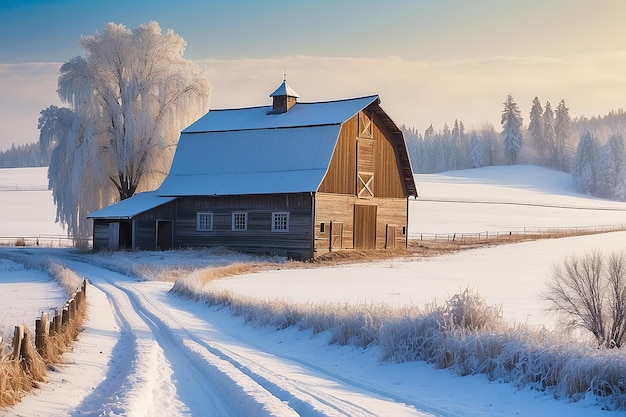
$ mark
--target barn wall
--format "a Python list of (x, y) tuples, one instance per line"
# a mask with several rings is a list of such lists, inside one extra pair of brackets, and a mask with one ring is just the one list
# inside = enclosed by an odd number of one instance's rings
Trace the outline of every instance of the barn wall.
[(373, 130), (375, 147), (374, 150), (374, 168), (375, 172), (374, 185), (374, 197), (404, 198), (409, 197), (404, 188), (399, 161), (397, 157), (396, 151), (390, 139), (391, 135), (379, 121), (374, 116)]
[(109, 242), (109, 224), (111, 221), (100, 219), (94, 219), (93, 228), (93, 250), (96, 251), (107, 250)]
[(318, 190), (325, 193), (330, 193), (355, 195), (356, 189), (356, 173), (357, 169), (356, 164), (356, 157), (357, 115), (346, 122), (342, 126), (334, 153), (331, 159), (328, 171), (323, 181)]
[[(319, 192), (340, 194), (357, 195), (361, 186), (357, 173), (362, 170), (374, 172), (373, 187), (374, 197), (404, 198), (408, 197), (404, 188), (396, 151), (390, 139), (391, 135), (374, 113), (365, 108), (364, 112), (354, 116), (344, 123), (341, 129), (336, 147), (327, 173), (319, 188)], [(360, 117), (371, 122), (371, 128), (367, 132)], [(358, 141), (363, 142), (361, 146), (356, 145)], [(368, 150), (364, 158), (364, 149)], [(374, 167), (365, 167), (372, 164)], [(361, 150), (361, 156), (357, 153)]]
[[(181, 247), (200, 247), (223, 246), (237, 250), (260, 253), (270, 253), (300, 259), (309, 259), (312, 255), (312, 196), (308, 193), (293, 194), (201, 197), (184, 197), (178, 199), (177, 215), (174, 234), (175, 245)], [(272, 232), (272, 212), (289, 212), (289, 232)], [(248, 225), (246, 231), (232, 231), (232, 215), (233, 211), (243, 211), (248, 213)], [(213, 231), (197, 231), (197, 212), (209, 212), (213, 214)]]
[[(355, 205), (376, 205), (376, 232), (375, 249), (396, 248), (406, 248), (406, 235), (401, 232), (406, 231), (407, 221), (407, 200), (403, 198), (383, 198), (359, 199), (353, 196), (317, 193), (315, 200), (315, 222), (314, 227), (316, 256), (329, 252), (329, 248), (332, 230), (330, 222), (342, 224), (341, 246), (333, 244), (335, 250), (355, 249), (354, 234), (355, 227), (360, 227), (354, 224), (354, 217)], [(387, 240), (388, 228), (393, 228), (393, 244)]]

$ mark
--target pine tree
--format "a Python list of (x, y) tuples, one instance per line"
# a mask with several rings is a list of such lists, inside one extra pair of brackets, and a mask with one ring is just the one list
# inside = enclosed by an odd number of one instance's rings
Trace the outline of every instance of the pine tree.
[(537, 96), (535, 97), (532, 104), (529, 116), (528, 132), (532, 141), (536, 151), (539, 156), (544, 155), (546, 151), (545, 148), (546, 146), (545, 141), (544, 132), (543, 109)]
[(554, 124), (555, 122), (553, 113), (550, 102), (547, 100), (543, 116), (543, 130), (545, 149), (545, 166), (552, 168), (557, 168), (557, 164), (556, 137)]
[(504, 146), (505, 156), (508, 164), (513, 165), (517, 163), (522, 145), (522, 120), (521, 113), (511, 94), (509, 94), (505, 103), (501, 118), (502, 132), (502, 138)]
[(555, 168), (564, 172), (568, 172), (569, 170), (570, 151), (568, 147), (568, 143), (572, 134), (572, 121), (569, 115), (569, 110), (566, 106), (564, 100), (561, 100), (556, 110), (554, 126), (555, 134)]
[(469, 162), (471, 168), (478, 168), (483, 166), (483, 152), (482, 145), (476, 133), (472, 131), (469, 148), (469, 154), (468, 158)]
[(594, 136), (588, 131), (581, 135), (573, 162), (572, 167), (572, 177), (578, 191), (590, 195), (594, 194), (596, 187), (596, 159), (598, 156), (598, 142)]

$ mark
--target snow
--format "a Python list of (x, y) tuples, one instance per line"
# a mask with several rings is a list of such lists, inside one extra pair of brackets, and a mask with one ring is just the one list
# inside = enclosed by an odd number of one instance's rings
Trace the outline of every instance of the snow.
[(10, 168), (0, 169), (0, 243), (4, 237), (22, 237), (44, 235), (67, 235), (60, 223), (55, 223), (56, 213), (51, 191), (48, 190), (47, 167), (37, 167), (35, 168)]
[(281, 96), (286, 96), (298, 98), (301, 97), (286, 83), (286, 79), (274, 92), (270, 94), (270, 97)]
[(377, 95), (368, 96), (334, 101), (307, 103), (296, 103), (288, 112), (279, 114), (271, 114), (272, 106), (263, 106), (259, 107), (211, 110), (194, 123), (182, 131), (183, 134), (192, 133), (216, 132), (246, 130), (269, 129), (311, 126), (332, 125), (341, 124), (378, 99)]
[(328, 168), (339, 135), (340, 125), (290, 128), (270, 130), (248, 130), (229, 132), (215, 132), (195, 134), (182, 134), (178, 144), (170, 172), (156, 193), (163, 196), (200, 195), (228, 195), (303, 192), (313, 192), (317, 190)]
[[(232, 315), (227, 308), (211, 307), (170, 294), (171, 282), (142, 280), (113, 271), (132, 271), (133, 264), (160, 265), (201, 266), (220, 262), (220, 251), (214, 259), (205, 252), (183, 251), (92, 255), (69, 249), (26, 248), (0, 248), (0, 266), (7, 259), (50, 256), (88, 279), (88, 321), (67, 361), (49, 374), (50, 382), (1, 415), (11, 416), (42, 415), (50, 416), (83, 415), (132, 416), (226, 415), (303, 416), (510, 416), (565, 415), (574, 417), (616, 415), (621, 413), (603, 411), (591, 396), (574, 403), (544, 393), (488, 380), (483, 376), (460, 377), (422, 362), (380, 363), (376, 346), (365, 349), (328, 345), (328, 335), (294, 329), (257, 328)], [(552, 264), (571, 254), (596, 249), (604, 251), (622, 249), (626, 232), (539, 241), (474, 250), (420, 261), (388, 260), (371, 264), (307, 269), (280, 269), (213, 281), (209, 285), (260, 298), (314, 302), (424, 304), (458, 292), (470, 285), (491, 303), (501, 304), (508, 318), (551, 325), (551, 318), (545, 317), (539, 295)], [(472, 199), (462, 204), (471, 224), (455, 223), (472, 230), (492, 230), (491, 216), (500, 208), (515, 206), (520, 211), (509, 221), (513, 226), (542, 227), (550, 221), (537, 216), (535, 203), (550, 204), (567, 225), (586, 218), (589, 225), (624, 223), (624, 204), (589, 198), (572, 192), (566, 175), (533, 167), (501, 167), (416, 177), (421, 198), (411, 202), (411, 228), (425, 227), (425, 218), (447, 227), (455, 226), (447, 218), (457, 213), (457, 202), (430, 204), (422, 198)], [(0, 306), (18, 304), (23, 286), (0, 268)], [(229, 254), (228, 262), (261, 262), (265, 259)], [(19, 281), (34, 275), (45, 285), (51, 284), (37, 270), (25, 270)], [(611, 208), (612, 216), (589, 215), (595, 207)], [(518, 204), (490, 205), (479, 202), (487, 195), (493, 202)], [(31, 315), (40, 308), (24, 311), (26, 323), (35, 319)], [(51, 305), (57, 301), (42, 299), (30, 304)], [(492, 213), (484, 215), (485, 208), (494, 207)]]
[(139, 193), (128, 199), (123, 200), (113, 205), (105, 207), (88, 214), (87, 218), (94, 218), (92, 217), (115, 219), (127, 219), (151, 209), (172, 201), (176, 198), (168, 197), (162, 197), (154, 192), (142, 192), (144, 193)]

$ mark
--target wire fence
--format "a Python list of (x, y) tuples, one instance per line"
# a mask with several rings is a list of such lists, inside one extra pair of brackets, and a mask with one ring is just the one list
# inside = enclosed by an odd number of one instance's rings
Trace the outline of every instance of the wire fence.
[(73, 238), (65, 235), (41, 234), (36, 236), (17, 236), (13, 237), (9, 236), (0, 236), (0, 246), (27, 246), (31, 247), (35, 246), (48, 247), (75, 247), (75, 242)]
[(510, 230), (502, 231), (488, 231), (472, 233), (461, 232), (445, 233), (431, 233), (409, 232), (408, 240), (451, 241), (482, 241), (491, 239), (495, 240), (507, 237), (555, 236), (573, 235), (580, 234), (592, 234), (622, 231), (626, 231), (626, 224), (620, 224), (618, 225), (594, 226), (568, 227), (562, 227), (514, 228)]

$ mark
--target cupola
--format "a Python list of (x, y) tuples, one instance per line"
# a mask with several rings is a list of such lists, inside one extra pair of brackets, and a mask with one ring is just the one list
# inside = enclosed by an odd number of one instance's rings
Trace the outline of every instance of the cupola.
[(284, 79), (281, 85), (269, 96), (273, 98), (273, 103), (272, 114), (278, 114), (285, 113), (291, 109), (296, 103), (299, 96), (286, 82), (286, 79)]

